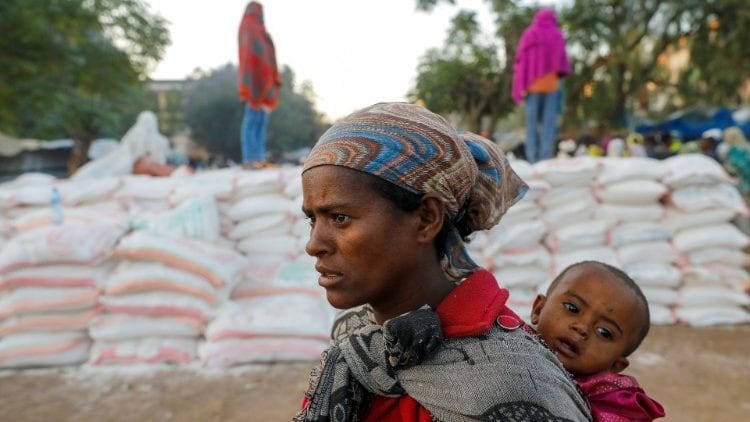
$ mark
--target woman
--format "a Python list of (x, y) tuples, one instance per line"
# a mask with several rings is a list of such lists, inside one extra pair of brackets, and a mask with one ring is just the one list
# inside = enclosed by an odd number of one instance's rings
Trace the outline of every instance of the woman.
[(266, 133), (270, 112), (276, 108), (279, 100), (281, 81), (277, 65), (274, 44), (264, 25), (263, 9), (260, 3), (253, 1), (247, 4), (238, 32), (239, 54), (238, 79), (238, 89), (240, 98), (244, 105), (244, 113), (241, 129), (241, 144), (243, 167), (248, 168), (259, 168), (268, 166), (266, 159)]
[(522, 321), (505, 305), (508, 294), (487, 271), (479, 268), (469, 257), (463, 242), (472, 231), (490, 229), (527, 189), (494, 144), (473, 134), (459, 135), (443, 118), (419, 106), (400, 103), (380, 103), (351, 114), (331, 127), (313, 148), (303, 167), (303, 208), (312, 225), (306, 252), (317, 259), (318, 283), (326, 289), (327, 299), (335, 308), (344, 309), (334, 326), (334, 340), (323, 356), (322, 366), (313, 372), (298, 421), (338, 420), (393, 421), (469, 420), (590, 420), (588, 407), (559, 361), (534, 335), (524, 330)]
[(525, 102), (525, 122), (526, 126), (525, 157), (531, 163), (552, 158), (554, 151), (554, 145), (557, 134), (557, 117), (561, 109), (562, 99), (560, 80), (570, 73), (571, 69), (565, 47), (565, 41), (558, 25), (555, 13), (551, 9), (543, 8), (537, 12), (531, 25), (525, 29), (519, 41), (515, 57), (512, 97), (516, 103)]

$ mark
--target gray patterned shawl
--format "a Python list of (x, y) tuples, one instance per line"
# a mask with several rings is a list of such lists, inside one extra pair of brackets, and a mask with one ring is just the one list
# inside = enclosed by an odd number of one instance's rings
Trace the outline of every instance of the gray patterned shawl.
[(535, 336), (522, 329), (506, 330), (497, 325), (484, 335), (442, 340), (439, 318), (432, 310), (424, 308), (387, 321), (383, 327), (368, 323), (367, 312), (361, 308), (344, 312), (334, 326), (334, 343), (324, 355), (322, 366), (313, 375), (307, 396), (309, 405), (296, 416), (295, 421), (359, 421), (359, 412), (369, 393), (393, 398), (406, 394), (419, 402), (439, 421), (591, 421), (590, 410), (573, 381), (552, 353)]

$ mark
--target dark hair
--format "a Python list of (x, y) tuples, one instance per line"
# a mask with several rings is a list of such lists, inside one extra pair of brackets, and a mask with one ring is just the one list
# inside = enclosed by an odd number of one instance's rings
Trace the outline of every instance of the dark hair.
[[(369, 186), (382, 197), (392, 203), (399, 209), (405, 212), (412, 212), (418, 209), (422, 202), (423, 194), (413, 192), (392, 183), (386, 180), (371, 174), (362, 172), (367, 177)], [(446, 254), (446, 243), (447, 235), (455, 223), (446, 218), (444, 222), (441, 230), (436, 237), (434, 243), (438, 259), (440, 259)], [(454, 225), (458, 230), (464, 241), (468, 242), (467, 237), (471, 232), (466, 225), (459, 222)], [(466, 222), (465, 218), (462, 222)]]
[(644, 323), (641, 327), (638, 336), (632, 345), (626, 351), (625, 356), (628, 356), (638, 348), (650, 330), (650, 313), (647, 299), (640, 288), (630, 276), (622, 270), (611, 265), (598, 261), (589, 261), (576, 262), (564, 269), (552, 282), (548, 288), (546, 294), (548, 297), (567, 272), (575, 268), (588, 265), (595, 265), (607, 272), (624, 285), (631, 289), (635, 294), (642, 306), (641, 306), (645, 319)]

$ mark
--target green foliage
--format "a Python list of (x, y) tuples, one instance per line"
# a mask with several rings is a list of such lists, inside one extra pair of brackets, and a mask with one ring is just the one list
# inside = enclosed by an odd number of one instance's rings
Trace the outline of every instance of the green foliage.
[(482, 116), (486, 114), (495, 114), (499, 91), (503, 77), (497, 53), (498, 47), (491, 42), (480, 40), (480, 33), (474, 12), (463, 11), (453, 18), (450, 32), (443, 49), (431, 49), (420, 61), (415, 87), (408, 95), (413, 100), (422, 100), (429, 109), (442, 114), (458, 113), (464, 116), (465, 124), (471, 130), (476, 131), (480, 129)]
[(146, 103), (146, 95), (140, 80), (149, 65), (160, 59), (169, 41), (164, 19), (150, 14), (143, 4), (136, 0), (3, 0), (0, 4), (0, 27), (3, 35), (0, 39), (0, 101), (0, 130), (19, 137), (56, 138), (68, 136), (77, 141), (71, 171), (84, 160), (90, 141), (101, 135), (119, 137)]
[(656, 0), (644, 0), (639, 2), (599, 0), (576, 0), (571, 7), (563, 11), (562, 18), (567, 30), (568, 42), (568, 51), (573, 63), (573, 72), (566, 82), (568, 88), (566, 122), (582, 126), (589, 120), (617, 127), (624, 127), (625, 118), (634, 108), (633, 98), (657, 73), (658, 56), (673, 42), (677, 40), (691, 22), (689, 10), (697, 6), (693, 0), (668, 1)]
[(239, 138), (243, 110), (236, 89), (236, 68), (229, 63), (225, 66), (198, 77), (186, 92), (184, 98), (185, 120), (191, 131), (191, 137), (212, 152), (232, 159), (239, 162), (241, 156)]
[(297, 86), (293, 70), (289, 66), (284, 66), (281, 73), (283, 82), (280, 93), (280, 100), (278, 108), (272, 113), (269, 122), (267, 148), (273, 157), (279, 157), (284, 152), (291, 151), (304, 147), (312, 147), (323, 132), (327, 129), (327, 125), (323, 123), (321, 114), (316, 111), (314, 103), (315, 95), (312, 86), (308, 81)]
[[(466, 127), (474, 132), (484, 128), (493, 131), (499, 119), (508, 115), (515, 108), (511, 96), (513, 59), (517, 42), (523, 30), (530, 20), (532, 9), (516, 5), (514, 1), (498, 0), (491, 3), (496, 12), (497, 38), (488, 40), (482, 35), (474, 12), (460, 10), (452, 20), (448, 35), (442, 49), (430, 49), (421, 59), (417, 71), (416, 85), (408, 96), (413, 100), (422, 100), (428, 108), (436, 112), (461, 116)], [(422, 10), (431, 11), (440, 1), (418, 1), (417, 7)], [(489, 125), (481, 125), (486, 118)]]
[[(236, 88), (236, 67), (229, 64), (196, 79), (185, 95), (185, 120), (191, 131), (191, 137), (212, 152), (232, 159), (237, 162), (241, 162), (240, 131), (243, 114), (243, 105), (239, 99)], [(269, 154), (277, 159), (284, 152), (307, 146), (312, 146), (325, 128), (320, 115), (314, 108), (314, 95), (309, 85), (296, 86), (293, 71), (287, 65), (282, 70), (282, 85), (278, 107), (270, 116), (266, 143)]]
[(690, 66), (681, 73), (677, 87), (684, 103), (691, 104), (703, 102), (710, 104), (733, 106), (741, 106), (740, 88), (750, 77), (750, 60), (748, 56), (748, 28), (750, 28), (750, 9), (746, 0), (715, 0), (706, 2), (703, 7), (693, 11), (695, 24), (687, 39), (690, 56)]

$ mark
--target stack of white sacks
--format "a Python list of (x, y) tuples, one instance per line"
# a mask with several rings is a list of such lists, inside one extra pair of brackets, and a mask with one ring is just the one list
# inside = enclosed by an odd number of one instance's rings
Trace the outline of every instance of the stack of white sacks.
[[(153, 178), (145, 176), (128, 176), (125, 184), (129, 188), (118, 193), (118, 198), (129, 201), (132, 231), (114, 250), (114, 256), (121, 261), (107, 279), (101, 296), (102, 312), (91, 324), (90, 332), (94, 341), (89, 361), (93, 364), (152, 363), (187, 363), (197, 360), (199, 343), (203, 338), (207, 324), (213, 319), (239, 277), (245, 264), (242, 255), (235, 251), (233, 242), (221, 237), (219, 207), (216, 201), (229, 200), (234, 190), (235, 170), (222, 170), (191, 175), (179, 175), (168, 178)], [(148, 198), (136, 188), (140, 185), (147, 191), (150, 183), (155, 185), (154, 192)]]
[[(496, 278), (502, 281), (502, 285), (510, 289), (513, 293), (510, 298), (510, 306), (516, 309), (530, 308), (536, 294), (537, 287), (549, 278), (550, 254), (541, 243), (547, 231), (547, 226), (540, 218), (542, 211), (537, 202), (538, 198), (551, 188), (549, 183), (536, 175), (531, 165), (524, 161), (511, 161), (511, 165), (519, 176), (527, 183), (530, 188), (520, 201), (510, 208), (499, 224), (488, 231), (473, 234), (468, 246), (471, 255), (477, 259), (477, 263), (493, 272)], [(522, 317), (529, 317), (524, 313)]]
[[(610, 222), (597, 216), (599, 206), (592, 190), (601, 165), (599, 161), (586, 157), (581, 157), (569, 160), (550, 160), (538, 163), (534, 168), (553, 186), (548, 193), (540, 198), (539, 202), (544, 211), (542, 218), (549, 227), (549, 233), (544, 241), (553, 256), (550, 276), (554, 277), (571, 264), (585, 260), (596, 260), (617, 266), (617, 260), (613, 249), (608, 243), (607, 233)], [(548, 277), (544, 285), (540, 286), (540, 292), (544, 292), (552, 279)]]
[(680, 274), (675, 264), (678, 256), (671, 243), (672, 232), (664, 223), (665, 209), (661, 201), (668, 189), (660, 180), (667, 174), (668, 170), (663, 162), (646, 158), (632, 158), (630, 159), (603, 159), (601, 171), (597, 179), (594, 191), (601, 204), (596, 213), (597, 220), (606, 222), (610, 246), (617, 252), (617, 265), (630, 275), (639, 285), (649, 301), (652, 322), (659, 324), (670, 324), (674, 322), (671, 309), (676, 303), (676, 289), (680, 282)]
[(125, 237), (114, 250), (114, 256), (122, 260), (108, 278), (101, 298), (102, 312), (91, 325), (91, 336), (94, 340), (90, 360), (92, 364), (119, 363), (157, 363), (166, 362), (187, 363), (197, 359), (199, 343), (207, 325), (214, 317), (223, 300), (238, 278), (244, 265), (244, 258), (232, 249), (200, 239), (153, 234), (146, 231), (135, 231)]
[(206, 332), (206, 340), (201, 351), (201, 361), (208, 366), (230, 366), (239, 364), (318, 359), (330, 340), (330, 329), (335, 313), (326, 300), (324, 292), (317, 284), (317, 274), (314, 269), (314, 259), (299, 259), (295, 261), (252, 267), (245, 272), (243, 279), (232, 292), (229, 301), (209, 326)]
[[(332, 311), (318, 285), (312, 261), (303, 259), (309, 226), (301, 214), (300, 168), (245, 172), (234, 168), (191, 175), (177, 172), (170, 178), (131, 175), (93, 180), (60, 180), (41, 174), (28, 174), (0, 186), (0, 269), (0, 367), (80, 364), (187, 362), (199, 360), (198, 343), (204, 343), (203, 364), (219, 365), (318, 358), (329, 337)], [(55, 205), (53, 186), (59, 195), (61, 205)], [(116, 243), (130, 229), (132, 233)]]
[(470, 248), (480, 263), (491, 267), (501, 285), (511, 290), (510, 306), (522, 317), (528, 318), (533, 298), (537, 293), (544, 293), (550, 282), (568, 265), (585, 260), (601, 261), (625, 270), (640, 286), (649, 300), (653, 323), (703, 325), (747, 322), (750, 317), (744, 308), (748, 303), (748, 295), (741, 290), (747, 287), (750, 277), (745, 270), (749, 260), (743, 250), (749, 240), (730, 222), (734, 217), (747, 211), (742, 199), (720, 166), (708, 158), (698, 155), (686, 155), (662, 161), (645, 158), (611, 158), (599, 159), (584, 157), (567, 160), (550, 160), (531, 165), (522, 161), (511, 161), (511, 165), (531, 188), (529, 194), (509, 211), (497, 228), (475, 236)]
[(239, 283), (230, 294), (229, 300), (209, 326), (206, 333), (206, 341), (201, 351), (201, 361), (208, 366), (225, 366), (261, 362), (317, 359), (327, 345), (334, 312), (325, 299), (324, 292), (317, 284), (317, 274), (314, 269), (314, 260), (304, 255), (304, 247), (309, 235), (309, 222), (302, 216), (302, 188), (299, 168), (280, 170), (267, 170), (247, 173), (237, 179), (237, 189), (233, 202), (226, 210), (226, 215), (232, 223), (226, 235), (237, 242), (237, 249), (245, 254), (247, 265)]
[[(0, 187), (3, 221), (9, 236), (0, 250), (0, 367), (49, 366), (77, 364), (87, 361), (91, 342), (88, 333), (88, 325), (97, 312), (99, 286), (111, 266), (108, 259), (115, 244), (127, 229), (127, 216), (119, 206), (111, 201), (112, 192), (119, 184), (118, 179), (106, 179), (78, 184), (37, 175), (28, 175)], [(51, 200), (56, 204), (50, 208)]]
[(255, 264), (264, 265), (290, 261), (299, 257), (304, 251), (301, 239), (305, 232), (304, 221), (300, 233), (301, 207), (301, 186), (299, 169), (289, 170), (271, 169), (244, 173), (236, 178), (236, 190), (224, 213), (224, 234), (236, 244), (236, 249), (246, 255), (250, 265)]
[[(191, 175), (180, 171), (167, 178), (131, 175), (93, 180), (58, 180), (46, 175), (28, 174), (0, 186), (0, 367), (147, 362), (197, 362), (210, 366), (317, 358), (326, 345), (334, 312), (317, 282), (313, 259), (303, 253), (310, 229), (300, 210), (302, 201), (299, 167), (246, 172), (234, 168)], [(730, 222), (736, 215), (748, 213), (745, 205), (721, 167), (706, 157), (691, 155), (660, 161), (636, 158), (551, 160), (533, 165), (518, 160), (510, 163), (531, 188), (524, 198), (509, 210), (497, 228), (474, 234), (469, 245), (473, 257), (496, 275), (501, 285), (511, 290), (510, 306), (527, 319), (534, 299), (564, 267), (581, 260), (599, 260), (621, 267), (637, 281), (649, 299), (654, 323), (703, 325), (748, 322), (747, 255), (748, 238)]]
[(680, 255), (680, 263), (682, 267), (682, 283), (679, 289), (675, 316), (678, 322), (699, 326), (704, 325), (741, 323), (750, 321), (750, 316), (743, 307), (750, 304), (748, 296), (742, 289), (747, 287), (749, 276), (746, 270), (748, 258), (743, 249), (747, 247), (750, 241), (731, 221), (737, 215), (747, 215), (747, 208), (742, 198), (721, 166), (711, 159), (701, 155), (674, 156), (664, 162), (670, 172), (663, 180), (671, 189), (668, 212), (665, 222), (673, 231), (673, 243)]

